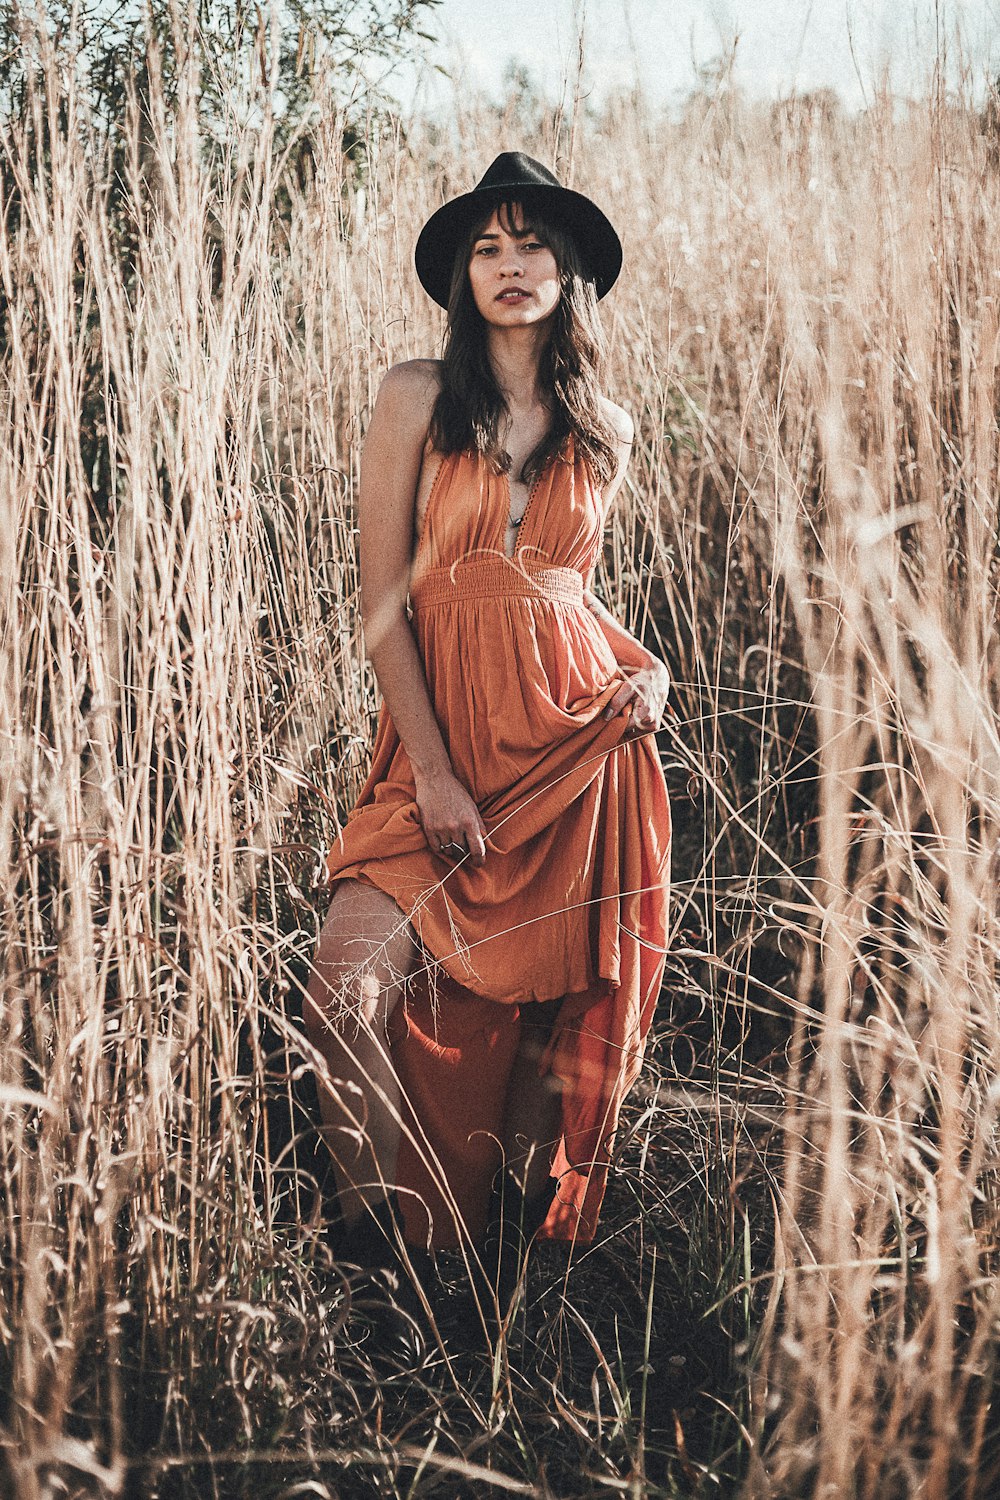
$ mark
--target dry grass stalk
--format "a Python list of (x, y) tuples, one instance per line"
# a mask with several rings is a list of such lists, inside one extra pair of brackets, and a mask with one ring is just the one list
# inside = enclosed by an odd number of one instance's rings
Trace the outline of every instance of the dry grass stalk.
[[(502, 113), (465, 100), (453, 136), (372, 115), (362, 162), (344, 152), (344, 101), (319, 77), (307, 170), (276, 148), (265, 35), (251, 113), (235, 88), (213, 163), (190, 68), (168, 113), (153, 52), (147, 93), (130, 101), (123, 157), (111, 162), (73, 71), (29, 28), (37, 59), (23, 115), (3, 124), (0, 273), (4, 310), (0, 459), (0, 907), (3, 924), (0, 1337), (6, 1377), (5, 1454), (18, 1495), (42, 1497), (56, 1471), (109, 1496), (125, 1484), (121, 1362), (173, 1368), (164, 1401), (181, 1449), (199, 1429), (206, 1368), (223, 1366), (235, 1431), (258, 1440), (262, 1409), (288, 1444), (296, 1391), (315, 1390), (287, 1350), (308, 1348), (353, 1435), (379, 1428), (344, 1377), (343, 1304), (317, 1293), (307, 1226), (294, 1241), (276, 1216), (288, 1191), (305, 1226), (309, 1189), (290, 1184), (261, 1099), (276, 1087), (273, 1051), (299, 1048), (293, 995), (324, 912), (316, 865), (362, 778), (376, 695), (358, 635), (353, 501), (360, 436), (384, 367), (437, 346), (437, 315), (415, 295), (409, 249), (445, 178), (452, 189), (503, 146), (570, 151), (575, 183), (593, 191), (625, 233), (630, 268), (610, 307), (615, 356), (608, 387), (635, 412), (640, 435), (601, 582), (619, 617), (661, 643), (677, 680), (668, 758), (679, 818), (674, 958), (649, 1076), (690, 1071), (704, 1094), (652, 1090), (634, 1108), (620, 1171), (645, 1216), (619, 1232), (664, 1244), (674, 1214), (689, 1255), (686, 1290), (745, 1342), (724, 1397), (740, 1404), (715, 1430), (663, 1386), (664, 1327), (636, 1424), (628, 1379), (581, 1309), (568, 1317), (594, 1354), (591, 1404), (568, 1394), (569, 1322), (552, 1323), (551, 1438), (529, 1435), (538, 1400), (512, 1367), (489, 1401), (465, 1392), (466, 1458), (488, 1460), (526, 1493), (557, 1442), (595, 1494), (746, 1476), (753, 1495), (987, 1495), (995, 1463), (988, 1409), (995, 1355), (997, 822), (996, 543), (997, 168), (991, 140), (961, 100), (897, 110), (887, 98), (853, 121), (821, 98), (764, 111), (724, 95), (695, 99), (680, 122), (656, 121), (633, 99), (559, 120), (529, 101)], [(430, 1445), (371, 1459), (413, 1494), (436, 1475)], [(780, 1097), (781, 1174), (759, 1153), (759, 1120)], [(778, 1205), (772, 1277), (765, 1263), (764, 1184)], [(444, 1431), (464, 1430), (439, 1394), (426, 1397)], [(639, 1347), (653, 1294), (640, 1265)], [(662, 1255), (656, 1295), (680, 1263)]]

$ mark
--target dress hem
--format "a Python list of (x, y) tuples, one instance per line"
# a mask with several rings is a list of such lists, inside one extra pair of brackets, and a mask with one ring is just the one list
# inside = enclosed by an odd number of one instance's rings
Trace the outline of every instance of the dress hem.
[[(564, 1093), (559, 1135), (554, 1145), (550, 1177), (554, 1192), (550, 1211), (538, 1232), (538, 1239), (587, 1246), (593, 1242), (595, 1230), (583, 1212), (583, 1202), (594, 1193), (601, 1201), (610, 1161), (594, 1159), (592, 1130), (565, 1130), (568, 1095)], [(365, 863), (337, 874), (331, 881), (332, 888), (341, 880), (357, 880), (387, 895), (414, 929), (415, 940), (430, 962), (440, 966), (446, 975), (478, 1001), (516, 1010), (524, 1004), (561, 1000), (565, 1002), (555, 1020), (544, 1054), (540, 1078), (553, 1072), (561, 1026), (578, 1024), (591, 1008), (613, 998), (620, 987), (620, 976), (599, 975), (577, 988), (539, 996), (533, 990), (499, 1001), (450, 974), (445, 962), (430, 950), (395, 892), (377, 880)], [(570, 1154), (570, 1142), (576, 1134), (589, 1141), (590, 1149), (582, 1160), (574, 1162)], [(404, 1230), (404, 1240), (423, 1247), (427, 1238), (419, 1231)], [(406, 1019), (406, 980), (401, 998), (402, 1016)], [(585, 1183), (581, 1190), (565, 1192), (573, 1181)], [(591, 1002), (582, 1008), (573, 1002), (590, 995)], [(486, 1023), (472, 1034), (490, 1033)], [(441, 1249), (456, 1247), (440, 1244)], [(614, 1135), (613, 1125), (607, 1134)]]
[(371, 874), (366, 863), (340, 872), (330, 880), (330, 892), (341, 881), (356, 880), (380, 891), (394, 902), (401, 914), (414, 929), (415, 938), (419, 946), (426, 954), (429, 962), (441, 968), (453, 981), (478, 999), (500, 1005), (520, 1005), (549, 1002), (586, 994), (604, 983), (612, 987), (619, 987), (620, 975), (605, 975), (598, 973), (590, 980), (576, 987), (559, 989), (549, 993), (539, 993), (533, 989), (509, 994), (500, 999), (475, 988), (474, 984), (452, 973), (446, 961), (432, 951), (417, 928), (413, 915), (401, 904), (395, 891), (379, 881)]

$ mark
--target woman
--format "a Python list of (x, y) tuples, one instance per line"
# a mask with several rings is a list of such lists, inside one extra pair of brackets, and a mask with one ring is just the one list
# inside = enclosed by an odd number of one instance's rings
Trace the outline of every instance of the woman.
[(667, 669), (603, 609), (591, 590), (604, 522), (624, 475), (633, 436), (630, 417), (598, 391), (598, 303), (621, 267), (620, 240), (600, 209), (523, 153), (502, 153), (473, 190), (443, 205), (423, 228), (415, 252), (424, 289), (449, 312), (444, 358), (398, 364), (383, 378), (364, 444), (359, 497), (362, 610), (367, 647), (384, 698), (370, 776), (327, 862), (336, 887), (319, 942), (306, 1016), (309, 1037), (330, 1067), (320, 1106), (336, 1167), (346, 1258), (389, 1265), (394, 1232), (409, 1246), (410, 1267), (427, 1265), (420, 1251), (478, 1238), (503, 1312), (519, 1276), (521, 1248), (532, 1235), (587, 1242), (594, 1234), (620, 1102), (637, 1074), (664, 964), (670, 823), (665, 785), (652, 736), (666, 708)]

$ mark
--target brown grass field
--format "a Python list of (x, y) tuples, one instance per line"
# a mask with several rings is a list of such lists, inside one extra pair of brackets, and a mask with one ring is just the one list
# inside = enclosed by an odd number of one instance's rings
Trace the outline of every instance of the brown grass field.
[[(554, 109), (523, 92), (503, 111), (465, 91), (450, 128), (396, 117), (317, 70), (313, 123), (289, 141), (270, 107), (274, 36), (262, 29), (252, 71), (209, 118), (191, 61), (165, 89), (154, 50), (113, 153), (64, 54), (27, 28), (25, 90), (0, 136), (0, 931), (0, 1491), (20, 1500), (78, 1497), (751, 1497), (756, 1500), (986, 1500), (1000, 1485), (997, 1361), (1000, 763), (997, 620), (1000, 147), (996, 115), (939, 86), (909, 105), (883, 95), (856, 117), (825, 96), (764, 107), (709, 89), (670, 119), (631, 97)], [(412, 245), (423, 218), (503, 149), (527, 148), (601, 203), (624, 236), (627, 270), (603, 308), (612, 350), (606, 389), (635, 415), (637, 447), (608, 535), (601, 587), (609, 605), (669, 663), (675, 714), (660, 737), (676, 823), (671, 954), (646, 1069), (627, 1106), (598, 1244), (567, 1266), (554, 1246), (535, 1256), (524, 1323), (493, 1359), (438, 1356), (419, 1376), (377, 1379), (352, 1331), (350, 1290), (321, 1243), (300, 994), (325, 908), (322, 859), (363, 778), (378, 699), (358, 623), (355, 506), (359, 446), (380, 376), (394, 360), (439, 352), (442, 322), (412, 274)]]

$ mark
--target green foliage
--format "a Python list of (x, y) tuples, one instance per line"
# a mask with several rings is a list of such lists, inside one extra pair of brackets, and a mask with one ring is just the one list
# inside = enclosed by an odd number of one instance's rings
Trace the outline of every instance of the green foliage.
[(53, 55), (77, 71), (96, 119), (102, 120), (110, 136), (121, 130), (124, 105), (131, 91), (145, 97), (151, 48), (155, 49), (164, 101), (170, 111), (176, 103), (181, 81), (193, 56), (199, 68), (198, 107), (204, 120), (221, 123), (241, 95), (247, 108), (259, 104), (260, 83), (266, 84), (280, 139), (287, 138), (307, 120), (316, 70), (329, 68), (340, 81), (345, 98), (352, 94), (367, 62), (393, 63), (411, 51), (415, 40), (433, 40), (425, 27), (439, 0), (279, 0), (272, 9), (241, 3), (198, 3), (182, 19), (171, 0), (128, 0), (111, 11), (98, 0), (79, 5), (57, 0), (47, 7), (48, 27), (39, 33), (34, 16), (29, 27), (19, 4), (0, 6), (0, 112), (19, 118), (25, 106), (28, 75), (45, 67), (44, 37)]

